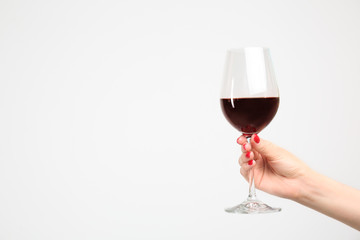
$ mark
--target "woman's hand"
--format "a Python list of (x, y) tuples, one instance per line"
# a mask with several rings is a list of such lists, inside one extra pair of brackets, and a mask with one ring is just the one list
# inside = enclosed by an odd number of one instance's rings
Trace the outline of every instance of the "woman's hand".
[(263, 139), (262, 140), (254, 133), (249, 144), (244, 136), (238, 137), (238, 142), (242, 147), (242, 154), (239, 160), (241, 167), (240, 173), (248, 180), (249, 178), (249, 171), (254, 168), (255, 184), (256, 188), (274, 195), (290, 199), (295, 201), (340, 221), (360, 231), (360, 209), (357, 205), (360, 201), (360, 191), (356, 189), (333, 180), (314, 171), (296, 157), (287, 151)]
[(251, 138), (250, 144), (244, 136), (239, 137), (237, 141), (242, 147), (242, 151), (243, 153), (239, 159), (239, 163), (241, 167), (240, 172), (248, 182), (249, 180), (249, 173), (250, 169), (254, 168), (255, 184), (256, 188), (274, 195), (295, 200), (302, 195), (302, 179), (307, 175), (311, 173), (312, 171), (307, 165), (289, 152), (263, 139), (260, 139), (258, 135), (254, 134)]

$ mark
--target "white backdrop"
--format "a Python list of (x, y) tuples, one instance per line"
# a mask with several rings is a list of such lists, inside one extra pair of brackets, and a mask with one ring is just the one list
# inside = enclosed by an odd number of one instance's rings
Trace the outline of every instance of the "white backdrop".
[(283, 212), (266, 215), (229, 215), (222, 210), (246, 198), (247, 184), (240, 175), (237, 160), (241, 150), (235, 141), (239, 134), (227, 123), (221, 112), (218, 99), (226, 49), (247, 46), (266, 46), (270, 48), (281, 93), (281, 102), (277, 116), (261, 136), (293, 152), (317, 171), (360, 190), (358, 142), (360, 115), (358, 92), (360, 88), (360, 2), (356, 0), (255, 1), (235, 0), (128, 1), (122, 0), (89, 1), (81, 0), (51, 1), (0, 0), (0, 239), (250, 239), (325, 239), (355, 239), (359, 237), (358, 231), (296, 203), (259, 192), (260, 198), (272, 205), (283, 207)]

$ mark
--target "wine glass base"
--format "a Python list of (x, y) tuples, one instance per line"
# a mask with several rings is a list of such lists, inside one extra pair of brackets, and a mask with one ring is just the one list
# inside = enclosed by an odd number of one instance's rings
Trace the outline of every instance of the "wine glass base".
[(257, 199), (247, 199), (247, 200), (238, 205), (235, 206), (230, 208), (225, 209), (225, 211), (229, 213), (244, 214), (253, 214), (270, 213), (277, 212), (281, 211), (281, 208), (275, 208), (271, 207)]

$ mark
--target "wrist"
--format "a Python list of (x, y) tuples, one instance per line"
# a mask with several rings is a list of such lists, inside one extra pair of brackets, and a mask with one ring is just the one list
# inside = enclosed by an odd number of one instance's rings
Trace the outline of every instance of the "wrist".
[(360, 202), (360, 191), (351, 187), (338, 182), (312, 170), (308, 170), (303, 176), (299, 178), (299, 190), (297, 195), (291, 199), (299, 203), (340, 221), (360, 231), (360, 208), (354, 208), (354, 203)]
[(307, 206), (309, 206), (314, 199), (315, 198), (320, 194), (319, 189), (318, 183), (320, 182), (323, 177), (322, 175), (318, 173), (311, 169), (308, 169), (307, 171), (303, 173), (301, 177), (299, 177), (299, 188), (297, 194), (293, 195), (291, 199), (292, 200)]

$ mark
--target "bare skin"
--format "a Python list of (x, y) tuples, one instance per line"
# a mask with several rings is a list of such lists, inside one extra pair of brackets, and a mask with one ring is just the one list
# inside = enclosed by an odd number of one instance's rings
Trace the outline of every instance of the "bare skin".
[(298, 158), (289, 152), (264, 139), (260, 139), (257, 135), (253, 135), (249, 144), (244, 136), (238, 137), (238, 142), (242, 147), (242, 154), (239, 159), (239, 163), (241, 167), (240, 172), (244, 178), (248, 181), (249, 177), (249, 169), (254, 168), (256, 188), (277, 196), (293, 200), (304, 205), (342, 222), (360, 231), (360, 207), (353, 203), (360, 203), (360, 191), (348, 186), (335, 181), (314, 171)]

